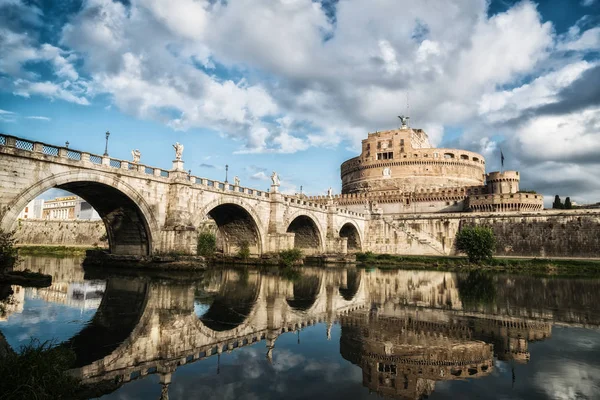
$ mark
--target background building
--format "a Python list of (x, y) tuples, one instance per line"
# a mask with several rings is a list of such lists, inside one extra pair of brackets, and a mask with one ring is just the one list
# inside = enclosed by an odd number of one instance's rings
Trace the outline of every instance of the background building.
[(21, 212), (18, 217), (20, 219), (39, 219), (62, 220), (97, 220), (101, 219), (99, 215), (93, 207), (85, 200), (77, 196), (67, 196), (65, 197), (58, 197), (51, 200), (35, 199), (28, 203), (26, 207)]

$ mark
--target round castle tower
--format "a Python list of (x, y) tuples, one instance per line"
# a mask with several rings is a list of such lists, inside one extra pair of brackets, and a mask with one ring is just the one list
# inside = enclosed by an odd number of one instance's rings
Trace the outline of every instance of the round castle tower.
[(491, 194), (513, 194), (519, 192), (519, 185), (520, 179), (518, 171), (509, 171), (499, 172), (495, 171), (497, 172), (492, 172), (487, 175), (487, 180), (488, 192)]
[(416, 192), (420, 190), (470, 187), (484, 185), (485, 173), (485, 159), (480, 154), (458, 149), (432, 148), (428, 136), (423, 130), (409, 128), (404, 121), (400, 129), (371, 133), (362, 142), (362, 151), (360, 156), (348, 160), (341, 165), (342, 194), (393, 190), (405, 192)]

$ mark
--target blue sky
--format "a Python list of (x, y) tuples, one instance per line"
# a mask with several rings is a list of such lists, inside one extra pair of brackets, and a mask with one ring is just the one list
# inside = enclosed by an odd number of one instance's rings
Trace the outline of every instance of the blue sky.
[(408, 96), (412, 126), (425, 129), (436, 146), (455, 146), (483, 153), (491, 170), (499, 167), (498, 149), (501, 144), (508, 168), (522, 170), (523, 187), (537, 190), (549, 197), (559, 194), (583, 202), (600, 201), (600, 74), (600, 0), (509, 1), (461, 0), (452, 1), (348, 0), (235, 0), (231, 1), (101, 0), (72, 1), (0, 0), (0, 131), (54, 144), (70, 143), (70, 147), (103, 154), (105, 130), (110, 130), (109, 152), (112, 157), (129, 159), (132, 148), (140, 149), (144, 164), (170, 169), (174, 142), (184, 143), (184, 166), (198, 176), (223, 180), (228, 163), (230, 180), (237, 175), (244, 185), (266, 190), (273, 169), (282, 176), (283, 191), (322, 194), (330, 187), (340, 190), (339, 164), (357, 154), (360, 141), (369, 132), (397, 127), (396, 115), (405, 112)]

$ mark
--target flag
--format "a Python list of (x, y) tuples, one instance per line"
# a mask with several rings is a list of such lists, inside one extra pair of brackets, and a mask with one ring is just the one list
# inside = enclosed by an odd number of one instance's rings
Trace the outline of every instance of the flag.
[(502, 150), (501, 153), (501, 164), (503, 168), (504, 165), (504, 159), (505, 159)]

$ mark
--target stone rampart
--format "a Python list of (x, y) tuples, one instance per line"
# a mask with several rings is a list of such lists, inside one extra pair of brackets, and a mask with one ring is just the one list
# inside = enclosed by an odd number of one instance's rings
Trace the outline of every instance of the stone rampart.
[(93, 221), (71, 220), (52, 220), (29, 219), (18, 221), (15, 231), (15, 236), (19, 245), (46, 245), (69, 246), (87, 246), (91, 247), (95, 245), (102, 247), (108, 246), (105, 226), (102, 220)]
[(449, 255), (456, 254), (453, 247), (456, 234), (462, 225), (478, 225), (491, 227), (494, 231), (497, 242), (496, 255), (503, 256), (548, 257), (571, 257), (600, 258), (600, 210), (561, 210), (553, 211), (547, 210), (535, 212), (517, 212), (495, 213), (476, 212), (472, 213), (418, 214), (404, 214), (390, 215), (369, 221), (365, 249), (379, 253), (418, 255)]

